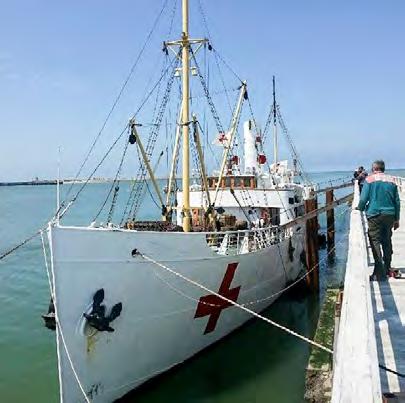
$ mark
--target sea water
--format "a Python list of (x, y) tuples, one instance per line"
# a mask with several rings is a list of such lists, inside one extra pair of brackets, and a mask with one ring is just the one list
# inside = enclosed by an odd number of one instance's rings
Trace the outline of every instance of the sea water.
[[(226, 338), (182, 365), (140, 388), (125, 399), (126, 402), (205, 402), (220, 403), (303, 402), (305, 371), (311, 346), (259, 320), (252, 320)], [(0, 261), (0, 402), (11, 403), (18, 402), (46, 403), (57, 402), (59, 398), (55, 333), (44, 327), (40, 316), (48, 310), (49, 292), (40, 238), (38, 237)], [(323, 291), (329, 285), (339, 285), (343, 278), (347, 247), (348, 215), (347, 205), (336, 208), (336, 260), (330, 265), (325, 257), (325, 251), (321, 251), (321, 296), (291, 292), (283, 296), (265, 311), (264, 315), (308, 337), (313, 337), (318, 317)], [(18, 186), (14, 187), (0, 187), (0, 252), (5, 251), (43, 226), (56, 210), (56, 186)], [(90, 224), (108, 193), (111, 183), (88, 184), (80, 195), (76, 204), (66, 216), (65, 224)], [(151, 219), (160, 217), (151, 189), (146, 189), (144, 203), (139, 213), (139, 218)], [(130, 191), (130, 183), (122, 183), (113, 220), (118, 221)], [(351, 176), (349, 172), (312, 173), (312, 180), (326, 185), (336, 178)], [(97, 220), (104, 221), (110, 207), (109, 201)], [(336, 192), (337, 197), (348, 193), (348, 188)], [(320, 217), (321, 231), (325, 229), (325, 217)], [(70, 186), (63, 185), (61, 190), (63, 198)], [(80, 184), (72, 188), (72, 195), (80, 188)]]

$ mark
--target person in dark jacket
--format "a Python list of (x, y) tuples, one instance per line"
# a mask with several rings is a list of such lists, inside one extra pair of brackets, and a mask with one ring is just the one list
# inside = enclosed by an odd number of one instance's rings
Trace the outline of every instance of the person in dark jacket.
[(365, 180), (368, 175), (367, 171), (365, 170), (363, 166), (361, 166), (353, 172), (353, 179), (358, 181), (359, 188), (360, 192), (361, 193), (363, 185)]
[(359, 184), (360, 192), (361, 193), (364, 183), (368, 175), (367, 171), (361, 165), (360, 170), (361, 170), (359, 175), (357, 179)]
[(368, 233), (375, 264), (372, 277), (376, 277), (378, 281), (386, 281), (386, 276), (390, 274), (392, 254), (392, 229), (396, 230), (399, 226), (400, 210), (400, 200), (398, 190), (396, 185), (389, 176), (384, 174), (385, 168), (385, 164), (383, 160), (378, 160), (373, 163), (372, 172), (365, 180), (358, 207), (359, 211), (365, 211), (368, 223)]

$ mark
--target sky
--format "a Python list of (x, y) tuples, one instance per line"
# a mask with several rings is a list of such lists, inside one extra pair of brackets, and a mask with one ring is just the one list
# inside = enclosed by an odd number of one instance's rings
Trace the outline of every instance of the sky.
[[(350, 170), (360, 165), (368, 167), (374, 159), (385, 159), (388, 168), (404, 168), (405, 130), (405, 23), (405, 1), (343, 0), (338, 1), (308, 0), (265, 1), (261, 0), (200, 0), (207, 18), (211, 43), (237, 74), (248, 82), (249, 95), (257, 121), (263, 128), (271, 101), (271, 80), (273, 73), (277, 78), (277, 96), (283, 115), (307, 171)], [(75, 175), (90, 145), (100, 129), (163, 4), (163, 0), (88, 0), (84, 1), (16, 0), (12, 1), (0, 0), (0, 181), (56, 177), (60, 149), (61, 177), (71, 177)], [(123, 128), (150, 86), (159, 76), (165, 57), (161, 50), (163, 40), (178, 38), (181, 30), (178, 0), (169, 1), (140, 61), (82, 174), (87, 174)], [(170, 143), (174, 130), (170, 123), (174, 121), (178, 91), (176, 87), (166, 114), (158, 148)], [(222, 85), (214, 57), (201, 51), (199, 55), (200, 64), (210, 71), (210, 90), (221, 91)], [(195, 37), (207, 37), (197, 0), (190, 0), (190, 34)], [(96, 175), (113, 176), (119, 163), (122, 147), (121, 142)], [(238, 81), (223, 64), (221, 69), (233, 105), (236, 99)], [(139, 116), (141, 136), (146, 140), (153, 104), (151, 100)], [(137, 158), (132, 148), (122, 174), (132, 176), (137, 172)], [(224, 97), (218, 97), (218, 111), (225, 125), (229, 122), (230, 112)], [(198, 97), (191, 106), (202, 116), (208, 116), (209, 110)], [(192, 78), (192, 93), (199, 96), (198, 78)], [(158, 170), (162, 174), (170, 157), (166, 155)], [(209, 135), (214, 136), (215, 128), (210, 123)], [(172, 11), (176, 10), (171, 30)], [(246, 107), (243, 118), (248, 116)]]

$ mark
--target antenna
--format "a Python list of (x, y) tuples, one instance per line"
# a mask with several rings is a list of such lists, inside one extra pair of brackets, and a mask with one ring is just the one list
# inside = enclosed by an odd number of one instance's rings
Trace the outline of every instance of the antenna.
[(273, 86), (273, 120), (275, 126), (276, 124), (277, 115), (276, 108), (276, 98), (275, 81), (275, 77), (273, 74), (273, 80), (272, 78)]
[(275, 167), (278, 162), (278, 144), (277, 125), (277, 106), (276, 101), (275, 80), (275, 76), (273, 76), (273, 151), (274, 163)]
[(57, 224), (59, 224), (60, 216), (60, 174), (61, 154), (61, 148), (59, 145), (58, 150), (57, 170), (57, 181), (56, 196), (57, 220)]

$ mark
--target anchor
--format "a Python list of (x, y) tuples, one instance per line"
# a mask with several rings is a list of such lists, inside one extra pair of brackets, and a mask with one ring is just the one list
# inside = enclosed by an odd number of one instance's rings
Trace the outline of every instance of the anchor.
[(116, 319), (121, 314), (122, 308), (122, 303), (120, 302), (114, 305), (111, 310), (110, 314), (106, 316), (106, 306), (102, 303), (104, 299), (104, 289), (102, 288), (97, 290), (93, 297), (93, 301), (92, 310), (90, 314), (84, 313), (83, 315), (86, 319), (89, 325), (99, 331), (114, 332), (115, 329), (110, 326), (110, 323)]

